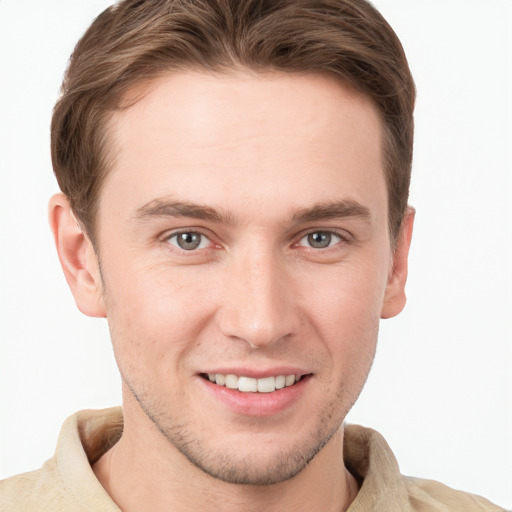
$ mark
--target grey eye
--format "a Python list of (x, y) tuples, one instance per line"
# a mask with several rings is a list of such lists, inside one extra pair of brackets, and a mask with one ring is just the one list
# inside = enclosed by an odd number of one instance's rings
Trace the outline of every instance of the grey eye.
[(326, 232), (315, 232), (307, 235), (307, 240), (309, 245), (314, 248), (328, 248), (331, 243), (332, 237), (330, 233)]
[(208, 240), (205, 236), (200, 233), (196, 232), (182, 232), (174, 235), (169, 238), (169, 242), (183, 250), (187, 251), (191, 251), (203, 248), (207, 246)]
[(308, 247), (316, 249), (325, 249), (334, 245), (342, 241), (341, 237), (335, 233), (327, 231), (316, 231), (318, 232), (313, 232), (306, 235), (301, 239), (300, 244), (302, 246)]

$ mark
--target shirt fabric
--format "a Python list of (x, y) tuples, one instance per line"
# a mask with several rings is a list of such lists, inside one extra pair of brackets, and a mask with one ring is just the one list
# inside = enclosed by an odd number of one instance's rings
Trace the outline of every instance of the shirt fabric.
[[(16, 476), (0, 482), (0, 512), (121, 512), (98, 481), (91, 467), (103, 454), (119, 440), (123, 426), (122, 409), (118, 407), (99, 411), (89, 410), (81, 411), (67, 419), (62, 428), (54, 457), (46, 462), (41, 469)], [(452, 489), (435, 481), (412, 478), (401, 475), (395, 457), (383, 437), (374, 430), (355, 425), (347, 425), (345, 429), (344, 458), (346, 466), (361, 484), (359, 494), (346, 512), (496, 512), (504, 510), (481, 497)]]

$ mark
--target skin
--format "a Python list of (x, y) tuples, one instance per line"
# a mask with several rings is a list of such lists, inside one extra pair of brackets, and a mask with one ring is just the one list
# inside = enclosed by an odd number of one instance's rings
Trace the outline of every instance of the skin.
[[(356, 482), (342, 463), (343, 421), (362, 389), (374, 357), (380, 318), (397, 315), (405, 304), (404, 290), (413, 214), (408, 211), (394, 251), (388, 233), (386, 188), (382, 164), (380, 119), (369, 100), (327, 76), (277, 73), (257, 74), (240, 71), (218, 76), (189, 72), (169, 74), (151, 83), (133, 106), (112, 116), (109, 131), (116, 157), (100, 196), (96, 251), (78, 226), (63, 194), (55, 196), (50, 203), (50, 218), (61, 262), (79, 308), (88, 315), (108, 317), (115, 354), (122, 377), (125, 429), (121, 440), (95, 464), (94, 471), (105, 488), (124, 511), (244, 510), (345, 511), (357, 493)], [(279, 372), (286, 367), (306, 376), (295, 399), (272, 413), (258, 407), (242, 412), (223, 402), (201, 374), (215, 371), (222, 373)], [(176, 233), (195, 233), (201, 245), (188, 251), (178, 244)], [(311, 246), (317, 236), (327, 240), (327, 247)]]

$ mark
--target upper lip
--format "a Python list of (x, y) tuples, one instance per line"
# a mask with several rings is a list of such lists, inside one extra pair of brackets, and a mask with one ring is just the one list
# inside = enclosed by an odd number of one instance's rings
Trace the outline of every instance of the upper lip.
[(220, 374), (227, 375), (229, 374), (259, 379), (262, 378), (283, 375), (297, 375), (302, 376), (310, 374), (311, 372), (305, 370), (297, 367), (287, 366), (279, 366), (281, 367), (276, 367), (264, 369), (258, 369), (242, 367), (232, 368), (218, 367), (200, 372), (200, 374)]

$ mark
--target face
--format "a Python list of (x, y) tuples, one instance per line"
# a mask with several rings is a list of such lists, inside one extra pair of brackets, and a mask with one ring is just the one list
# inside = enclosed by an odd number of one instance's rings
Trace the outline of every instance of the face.
[(387, 223), (387, 196), (382, 163), (379, 117), (368, 100), (328, 77), (291, 74), (255, 74), (209, 75), (189, 72), (161, 77), (131, 107), (114, 115), (109, 128), (117, 158), (102, 191), (98, 216), (98, 254), (103, 280), (103, 298), (125, 393), (125, 411), (136, 422), (151, 424), (168, 445), (211, 476), (235, 483), (274, 483), (288, 478), (300, 471), (337, 431), (362, 388), (373, 359), (380, 316), (391, 316), (388, 301), (393, 279), (393, 258)]

